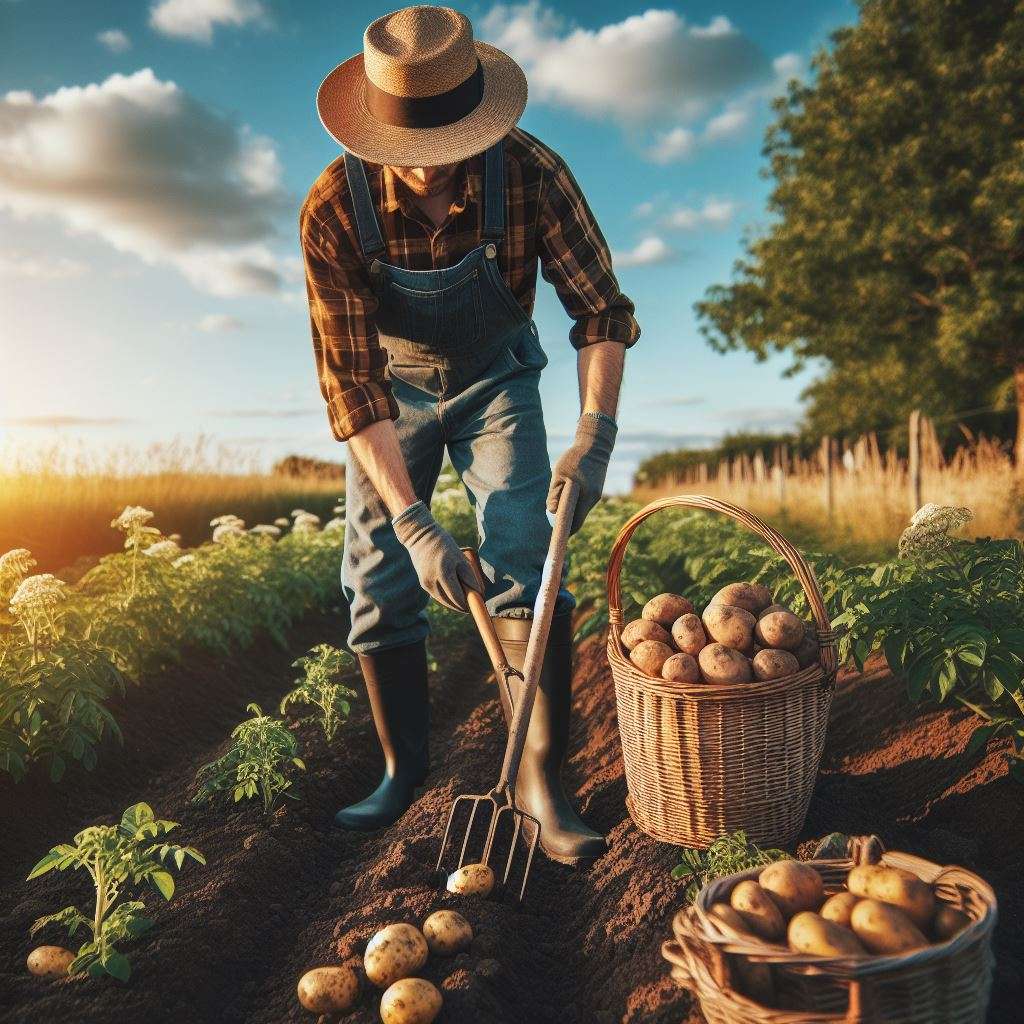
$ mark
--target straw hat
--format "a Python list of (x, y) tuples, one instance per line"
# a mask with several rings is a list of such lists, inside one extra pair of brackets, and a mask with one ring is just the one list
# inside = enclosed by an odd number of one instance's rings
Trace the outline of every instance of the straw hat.
[(421, 5), (402, 9), (373, 21), (364, 34), (364, 51), (338, 65), (321, 84), (317, 97), (318, 112), (327, 132), (347, 150), (370, 162), (398, 166), (433, 166), (458, 162), (483, 151), (510, 132), (523, 111), (528, 94), (524, 71), (507, 55), (493, 46), (474, 40), (470, 20), (452, 8)]

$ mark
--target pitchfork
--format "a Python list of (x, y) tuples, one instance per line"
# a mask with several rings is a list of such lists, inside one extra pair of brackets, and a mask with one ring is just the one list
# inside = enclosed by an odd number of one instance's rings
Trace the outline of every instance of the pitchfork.
[[(536, 602), (524, 665), (522, 695), (517, 707), (513, 701), (509, 678), (520, 675), (508, 664), (481, 595), (473, 590), (467, 590), (467, 601), (500, 685), (505, 687), (513, 712), (499, 780), (489, 793), (460, 795), (454, 800), (448, 818), (436, 867), (440, 875), (450, 840), (456, 844), (455, 820), (460, 813), (469, 814), (454, 871), (468, 864), (480, 863), (490, 866), (493, 857), (499, 862), (499, 869), (492, 868), (503, 891), (508, 890), (518, 848), (522, 847), (525, 857), (517, 899), (522, 900), (540, 836), (540, 821), (515, 806), (515, 786), (544, 660), (549, 632), (561, 581), (570, 528), (578, 496), (578, 485), (571, 480), (562, 488)], [(507, 855), (502, 866), (494, 851), (504, 835), (509, 835)], [(484, 836), (481, 854), (477, 860), (470, 857), (473, 834)], [(481, 577), (475, 550), (465, 552)]]

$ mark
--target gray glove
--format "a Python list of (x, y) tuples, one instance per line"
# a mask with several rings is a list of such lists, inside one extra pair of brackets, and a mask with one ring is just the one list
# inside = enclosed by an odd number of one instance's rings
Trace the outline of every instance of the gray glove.
[(416, 501), (392, 520), (392, 525), (399, 540), (408, 550), (421, 585), (428, 594), (443, 605), (456, 611), (469, 611), (464, 592), (466, 587), (480, 592), (480, 586), (473, 569), (453, 537), (438, 524), (423, 501)]
[(556, 512), (562, 488), (568, 480), (575, 480), (579, 486), (579, 495), (571, 527), (572, 534), (579, 530), (590, 511), (602, 496), (609, 461), (617, 433), (617, 425), (612, 418), (600, 413), (584, 413), (579, 420), (574, 443), (559, 459), (554, 466), (547, 501), (548, 512)]

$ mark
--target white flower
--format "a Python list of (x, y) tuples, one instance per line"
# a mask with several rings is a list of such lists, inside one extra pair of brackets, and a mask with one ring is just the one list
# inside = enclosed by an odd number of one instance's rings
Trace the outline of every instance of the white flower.
[(920, 508), (912, 517), (910, 526), (904, 531), (899, 540), (899, 553), (901, 557), (925, 557), (951, 545), (952, 541), (949, 534), (953, 531), (961, 528), (973, 519), (974, 515), (971, 509), (963, 507), (941, 506), (934, 503), (928, 503)]
[(27, 577), (19, 586), (10, 599), (10, 610), (17, 613), (52, 608), (66, 597), (66, 584), (52, 574), (46, 573)]
[(149, 522), (154, 516), (153, 512), (140, 506), (127, 506), (111, 523), (111, 527), (127, 531), (140, 527)]
[(324, 531), (344, 530), (345, 525), (345, 519), (341, 516), (336, 516), (327, 522), (323, 527)]
[(296, 520), (293, 529), (293, 533), (316, 533), (319, 529), (318, 525), (319, 520), (301, 518)]
[(212, 540), (217, 543), (221, 543), (230, 542), (244, 535), (244, 530), (239, 524), (232, 522), (228, 522), (216, 526), (212, 535)]
[(23, 548), (17, 548), (7, 552), (0, 557), (0, 577), (9, 576), (22, 576), (31, 568), (37, 564), (30, 551)]
[(282, 531), (277, 525), (259, 524), (249, 529), (251, 530), (247, 531), (252, 534), (274, 538), (280, 537)]
[(279, 517), (274, 520), (274, 525), (283, 528), (287, 528), (291, 526), (291, 520), (286, 517)]
[(154, 557), (169, 557), (177, 554), (181, 551), (177, 542), (168, 538), (157, 542), (144, 549), (142, 553), (147, 556)]
[(321, 521), (320, 517), (314, 514), (306, 512), (303, 512), (295, 518), (295, 525), (301, 522), (310, 523), (319, 527)]
[(175, 559), (173, 563), (172, 563), (175, 568), (185, 565), (190, 564), (195, 562), (196, 558), (195, 554), (191, 553), (186, 553)]
[(244, 520), (233, 514), (225, 514), (216, 517), (210, 522), (210, 526), (215, 528), (224, 525), (235, 525), (239, 528), (243, 530), (245, 525)]
[(332, 510), (335, 514), (340, 515), (344, 514), (345, 510), (345, 504), (343, 500), (339, 498), (339, 504), (335, 505)]
[(292, 510), (291, 514), (292, 518), (308, 514), (304, 509), (299, 508)]

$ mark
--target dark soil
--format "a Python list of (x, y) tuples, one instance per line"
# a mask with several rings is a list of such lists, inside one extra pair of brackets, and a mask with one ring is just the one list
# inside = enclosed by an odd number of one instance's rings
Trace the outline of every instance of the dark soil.
[[(366, 939), (385, 922), (418, 921), (454, 898), (439, 896), (431, 878), (440, 833), (453, 795), (488, 788), (495, 776), (504, 736), (497, 698), (480, 654), (446, 668), (433, 685), (433, 770), (423, 794), (395, 828), (372, 835), (341, 833), (330, 826), (334, 810), (370, 791), (381, 771), (376, 741), (363, 701), (330, 747), (311, 725), (300, 728), (308, 770), (301, 786), (301, 801), (288, 803), (266, 824), (257, 807), (191, 805), (195, 768), (216, 756), (250, 699), (270, 709), (291, 683), (290, 660), (316, 642), (339, 638), (339, 619), (321, 616), (293, 631), (288, 652), (263, 644), (229, 663), (199, 657), (130, 694), (121, 716), (126, 739), (124, 752), (109, 751), (94, 774), (77, 773), (56, 788), (35, 777), (18, 786), (0, 785), (3, 827), (0, 842), (0, 1024), (67, 1021), (107, 1024), (192, 1021), (267, 1024), (314, 1019), (297, 1006), (294, 984), (314, 965), (359, 961)], [(448, 961), (433, 957), (423, 973), (442, 988), (445, 1006), (438, 1024), (679, 1024), (703, 1019), (670, 978), (658, 952), (681, 894), (669, 875), (678, 853), (641, 835), (628, 818), (612, 687), (601, 644), (591, 640), (581, 651), (576, 676), (577, 721), (567, 778), (588, 821), (608, 833), (611, 851), (589, 869), (575, 870), (538, 859), (522, 906), (469, 899), (457, 904), (477, 932), (471, 950)], [(999, 964), (990, 1021), (1014, 1020), (1024, 989), (1024, 944), (1012, 925), (1024, 910), (1019, 851), (1024, 835), (1024, 788), (1008, 781), (1001, 749), (967, 766), (959, 755), (973, 727), (968, 717), (945, 711), (914, 715), (894, 680), (877, 667), (841, 681), (821, 776), (805, 829), (805, 839), (835, 830), (879, 834), (889, 847), (972, 868), (992, 882), (1000, 897)], [(125, 806), (144, 798), (159, 814), (182, 822), (180, 838), (206, 853), (209, 867), (187, 864), (172, 903), (146, 897), (158, 927), (127, 949), (135, 972), (127, 986), (108, 980), (41, 981), (26, 974), (31, 920), (73, 902), (88, 906), (87, 878), (76, 873), (22, 881), (40, 855), (90, 822), (114, 820)], [(365, 1024), (380, 1020), (372, 991), (346, 1021)], [(42, 932), (39, 942), (62, 943), (61, 932)]]

